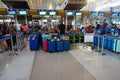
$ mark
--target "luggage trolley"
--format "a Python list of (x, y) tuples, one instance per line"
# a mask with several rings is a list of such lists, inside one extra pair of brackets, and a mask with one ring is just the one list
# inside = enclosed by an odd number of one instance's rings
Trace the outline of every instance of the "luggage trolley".
[(15, 52), (15, 49), (17, 49), (17, 39), (16, 41), (16, 45), (14, 45), (13, 37), (17, 36), (16, 35), (12, 35), (11, 38), (11, 40), (12, 52), (9, 53), (9, 57), (11, 54), (12, 56), (17, 55), (19, 54)]
[(88, 46), (92, 46), (94, 34), (88, 33), (86, 34), (84, 34), (84, 43), (83, 48), (88, 48)]

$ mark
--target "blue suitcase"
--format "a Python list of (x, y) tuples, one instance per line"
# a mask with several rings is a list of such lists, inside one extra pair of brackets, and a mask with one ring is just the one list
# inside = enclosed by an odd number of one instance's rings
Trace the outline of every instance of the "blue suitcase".
[(120, 39), (115, 38), (115, 39), (112, 40), (112, 50), (115, 52), (120, 53)]
[(66, 51), (70, 50), (70, 40), (64, 40), (63, 43), (64, 50)]
[(99, 46), (102, 47), (102, 36), (99, 36), (100, 40), (99, 42)]
[(51, 52), (55, 52), (55, 41), (51, 41), (49, 42), (48, 43), (48, 52), (53, 53)]
[(56, 51), (59, 51), (57, 52), (62, 51), (63, 51), (63, 41), (56, 41)]
[(112, 37), (108, 37), (108, 43), (107, 48), (108, 50), (112, 50), (112, 40), (113, 38)]
[(106, 50), (108, 43), (108, 37), (104, 37), (104, 47)]
[(39, 48), (38, 36), (39, 35), (35, 34), (31, 36), (30, 39), (29, 44), (30, 42), (30, 49), (33, 50), (38, 50)]
[(94, 45), (97, 46), (98, 44), (98, 36), (94, 36)]

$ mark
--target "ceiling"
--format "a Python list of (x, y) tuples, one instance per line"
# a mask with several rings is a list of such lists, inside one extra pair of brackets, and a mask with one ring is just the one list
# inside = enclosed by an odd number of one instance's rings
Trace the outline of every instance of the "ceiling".
[[(120, 8), (118, 8), (117, 6), (120, 6), (120, 0), (87, 0), (88, 2), (87, 5), (80, 10), (90, 10), (91, 11), (95, 10), (95, 11), (110, 11), (110, 8), (113, 7), (115, 11), (120, 11)], [(101, 6), (102, 5), (102, 6)], [(116, 7), (117, 7), (117, 8)]]
[[(1, 1), (1, 0), (0, 1), (0, 8), (7, 8), (7, 7), (2, 1), (23, 1), (27, 1), (28, 5), (29, 5), (30, 9), (57, 9), (55, 8), (59, 6), (66, 0), (3, 0)], [(120, 11), (120, 7), (119, 9), (120, 6), (120, 1), (120, 0), (87, 0), (88, 3), (87, 4), (82, 10), (94, 10), (98, 11), (101, 10), (105, 10), (109, 11), (111, 6), (115, 7), (116, 10), (118, 11)], [(116, 7), (116, 6), (119, 6), (119, 7), (117, 7), (117, 10)]]
[(7, 8), (7, 6), (0, 0), (0, 8)]
[(62, 4), (64, 0), (27, 0), (29, 5), (31, 9), (56, 9), (57, 6)]

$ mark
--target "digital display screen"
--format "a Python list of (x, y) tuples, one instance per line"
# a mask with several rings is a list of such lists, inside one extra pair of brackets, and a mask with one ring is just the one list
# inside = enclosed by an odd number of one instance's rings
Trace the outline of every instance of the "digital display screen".
[(19, 12), (20, 15), (27, 15), (27, 11), (24, 9), (20, 9)]
[(46, 15), (46, 10), (39, 10), (39, 15)]
[(118, 16), (118, 12), (112, 12), (111, 16)]
[(118, 16), (120, 17), (120, 12), (118, 12)]
[(56, 15), (56, 10), (50, 10), (49, 13), (49, 15)]
[(14, 9), (8, 9), (8, 15), (16, 15), (16, 10)]
[(98, 16), (104, 16), (104, 12), (98, 12)]
[(95, 11), (91, 11), (90, 15), (93, 16), (97, 16), (97, 12)]
[(68, 17), (69, 16), (73, 15), (73, 11), (69, 10), (67, 12)]
[(82, 11), (76, 11), (76, 16), (81, 16), (82, 15)]

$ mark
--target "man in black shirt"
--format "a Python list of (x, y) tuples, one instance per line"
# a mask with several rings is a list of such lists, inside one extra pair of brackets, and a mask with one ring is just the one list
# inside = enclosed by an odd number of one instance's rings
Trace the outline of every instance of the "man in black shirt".
[(60, 29), (60, 35), (65, 34), (65, 24), (64, 26), (63, 21), (60, 21), (59, 31)]

